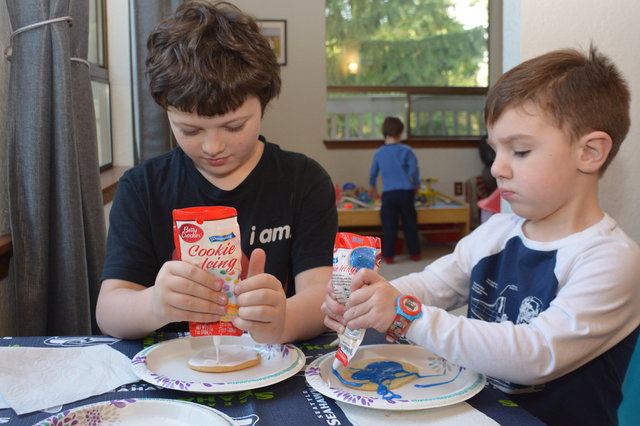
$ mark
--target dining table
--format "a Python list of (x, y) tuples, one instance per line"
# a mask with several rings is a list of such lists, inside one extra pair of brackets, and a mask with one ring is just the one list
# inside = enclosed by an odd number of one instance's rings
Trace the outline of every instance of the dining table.
[[(0, 424), (19, 425), (50, 424), (62, 425), (66, 415), (91, 404), (122, 404), (150, 400), (183, 402), (205, 407), (222, 413), (236, 425), (387, 425), (391, 424), (480, 425), (510, 425), (529, 426), (544, 425), (541, 421), (509, 399), (507, 395), (485, 383), (484, 376), (472, 375), (483, 379), (472, 394), (425, 405), (413, 403), (403, 408), (401, 400), (378, 400), (353, 396), (345, 398), (349, 391), (337, 391), (332, 387), (318, 386), (320, 366), (327, 363), (332, 364), (337, 342), (336, 332), (327, 332), (315, 338), (282, 346), (290, 357), (300, 353), (302, 363), (281, 378), (269, 378), (262, 384), (244, 386), (240, 383), (230, 387), (228, 392), (224, 387), (217, 389), (214, 384), (204, 388), (175, 380), (159, 379), (160, 374), (150, 373), (144, 369), (137, 372), (141, 380), (123, 385), (104, 393), (58, 406), (19, 415), (5, 404), (0, 410)], [(131, 368), (135, 369), (151, 358), (151, 353), (159, 347), (176, 347), (191, 336), (187, 333), (170, 333), (156, 332), (138, 340), (123, 340), (104, 335), (11, 337), (0, 338), (0, 347), (43, 348), (63, 348), (108, 345), (131, 359)], [(361, 348), (374, 347), (397, 351), (408, 351), (415, 348), (409, 344), (386, 344), (383, 334), (367, 329)], [(56, 422), (42, 422), (55, 417)]]

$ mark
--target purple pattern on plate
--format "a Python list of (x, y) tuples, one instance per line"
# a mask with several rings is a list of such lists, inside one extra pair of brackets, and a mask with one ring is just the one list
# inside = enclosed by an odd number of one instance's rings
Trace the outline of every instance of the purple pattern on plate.
[(133, 365), (146, 364), (146, 361), (147, 357), (145, 356), (136, 356), (132, 361), (132, 363)]
[(254, 346), (255, 348), (260, 355), (267, 360), (276, 359), (277, 356), (285, 360), (289, 355), (291, 349), (288, 344), (266, 344)]
[(66, 410), (37, 423), (37, 425), (58, 426), (73, 426), (86, 425), (95, 426), (116, 424), (120, 423), (118, 409), (124, 408), (129, 404), (135, 403), (137, 399), (126, 399), (122, 400), (111, 400), (107, 406), (103, 404), (92, 407), (88, 407), (80, 411)]
[(333, 391), (337, 399), (345, 402), (357, 404), (365, 406), (371, 406), (374, 401), (380, 398), (370, 397), (366, 397), (353, 394), (337, 388), (330, 387), (330, 390)]
[(189, 382), (178, 380), (171, 379), (165, 376), (156, 374), (151, 372), (151, 378), (162, 387), (167, 387), (172, 389), (176, 389), (187, 390), (189, 389), (193, 382)]
[(173, 389), (189, 390), (193, 384), (197, 384), (202, 385), (206, 387), (221, 386), (227, 384), (224, 382), (216, 382), (212, 383), (198, 382), (190, 382), (179, 380), (174, 380), (162, 375), (159, 375), (154, 373), (150, 373), (153, 380), (162, 387)]
[(320, 368), (318, 367), (308, 367), (307, 371), (306, 369), (306, 374), (310, 376), (320, 376)]

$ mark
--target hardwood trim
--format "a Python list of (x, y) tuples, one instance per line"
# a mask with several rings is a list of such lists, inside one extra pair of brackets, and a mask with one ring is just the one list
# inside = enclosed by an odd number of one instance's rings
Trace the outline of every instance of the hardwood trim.
[(489, 89), (485, 87), (451, 87), (429, 86), (327, 86), (327, 92), (332, 93), (385, 93), (394, 92), (405, 93), (410, 95), (415, 94), (452, 95), (486, 95)]
[(12, 254), (12, 241), (11, 236), (7, 234), (8, 235), (0, 235), (0, 280), (6, 278), (8, 274), (9, 264), (9, 260)]
[(8, 235), (1, 235), (0, 238), (0, 256), (4, 256), (6, 254), (11, 252), (12, 250), (12, 241), (11, 236), (7, 234)]
[(102, 190), (103, 200), (103, 204), (105, 205), (109, 203), (113, 200), (117, 186), (119, 180), (124, 173), (129, 167), (116, 166), (118, 167), (112, 167), (100, 173), (101, 186)]
[[(403, 140), (402, 143), (418, 149), (423, 148), (477, 148), (481, 137), (479, 136), (470, 136), (468, 137), (430, 137), (426, 138), (414, 137)], [(328, 139), (323, 141), (326, 148), (330, 150), (343, 149), (376, 149), (384, 144), (383, 139)]]

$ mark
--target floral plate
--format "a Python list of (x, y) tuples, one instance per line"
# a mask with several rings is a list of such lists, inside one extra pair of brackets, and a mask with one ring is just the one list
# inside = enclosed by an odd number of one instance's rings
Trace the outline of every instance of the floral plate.
[(236, 425), (232, 418), (217, 410), (206, 406), (190, 402), (166, 399), (142, 398), (132, 399), (114, 400), (91, 404), (63, 411), (37, 423), (33, 426), (52, 426), (85, 425), (101, 426), (112, 425), (133, 425), (137, 426), (152, 425), (183, 425), (187, 424), (200, 425)]
[(351, 362), (369, 359), (385, 359), (398, 362), (408, 362), (418, 368), (420, 377), (395, 389), (385, 397), (385, 392), (365, 391), (346, 386), (332, 373), (332, 365), (335, 358), (335, 352), (329, 353), (311, 362), (305, 372), (306, 381), (318, 392), (335, 400), (358, 406), (388, 410), (417, 410), (451, 405), (468, 399), (482, 390), (486, 381), (483, 375), (469, 371), (451, 363), (420, 346), (410, 345), (366, 345), (359, 348)]
[(304, 367), (306, 359), (302, 351), (292, 344), (278, 345), (257, 344), (247, 333), (241, 336), (222, 336), (220, 351), (224, 350), (224, 344), (252, 346), (261, 354), (260, 364), (243, 370), (223, 373), (208, 373), (196, 371), (188, 367), (188, 360), (197, 352), (212, 345), (212, 337), (183, 337), (156, 344), (141, 351), (132, 360), (132, 370), (140, 379), (157, 386), (175, 390), (205, 393), (225, 393), (253, 389), (277, 383), (294, 375)]

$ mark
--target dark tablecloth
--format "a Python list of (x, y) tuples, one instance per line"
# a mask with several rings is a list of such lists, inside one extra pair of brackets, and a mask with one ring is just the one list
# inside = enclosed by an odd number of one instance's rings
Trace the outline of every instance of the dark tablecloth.
[[(97, 402), (135, 398), (165, 398), (195, 402), (217, 409), (244, 425), (272, 425), (279, 424), (314, 425), (352, 425), (346, 415), (334, 401), (317, 392), (305, 382), (304, 367), (298, 374), (281, 382), (261, 388), (225, 394), (202, 394), (162, 388), (143, 381), (121, 386), (113, 391), (55, 408), (46, 412), (40, 411), (19, 416), (11, 409), (0, 409), (0, 424), (21, 425), (32, 425), (61, 411)], [(47, 347), (73, 347), (107, 343), (131, 359), (144, 348), (169, 339), (182, 337), (177, 333), (153, 334), (142, 340), (119, 340), (104, 336), (84, 336), (62, 337), (58, 336), (38, 337), (0, 338), (0, 346)], [(504, 394), (498, 390), (487, 387), (466, 402), (502, 425), (536, 426), (544, 424), (515, 404)], [(329, 344), (336, 339), (336, 333), (326, 333), (316, 338), (295, 344), (305, 353), (308, 364), (318, 357), (337, 349)], [(370, 329), (363, 344), (375, 344), (384, 342), (383, 336)]]

